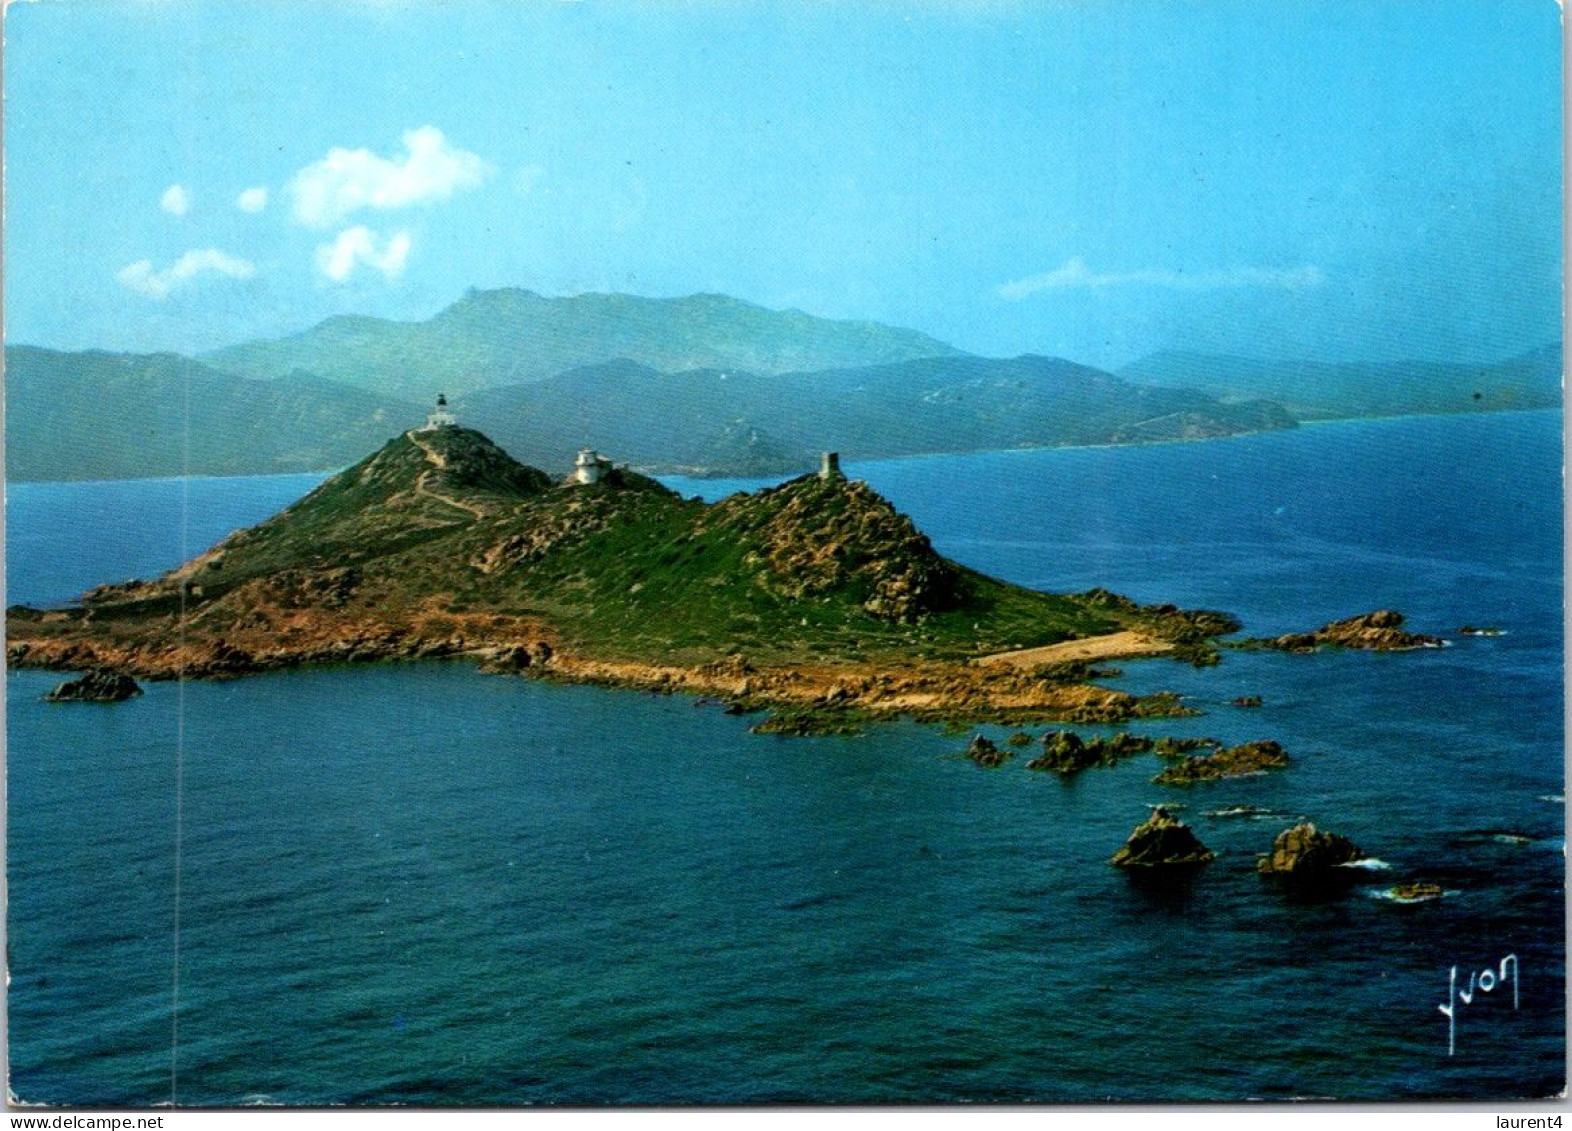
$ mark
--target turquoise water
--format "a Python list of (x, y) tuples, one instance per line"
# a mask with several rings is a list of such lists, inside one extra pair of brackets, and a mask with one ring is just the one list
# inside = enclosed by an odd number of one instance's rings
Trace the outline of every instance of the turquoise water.
[[(1217, 669), (1133, 662), (1114, 686), (1179, 690), (1208, 714), (1145, 730), (1282, 741), (1295, 763), (1282, 773), (1179, 790), (1151, 786), (1151, 758), (1061, 781), (1012, 764), (987, 772), (958, 757), (966, 738), (903, 722), (853, 738), (769, 739), (690, 699), (535, 684), (446, 662), (293, 672), (226, 683), (151, 684), (145, 697), (115, 706), (42, 704), (54, 675), (9, 675), (10, 1086), (24, 1101), (131, 1106), (169, 1100), (190, 1104), (1044, 1101), (1547, 1096), (1563, 1087), (1564, 1028), (1560, 414), (1359, 422), (1186, 446), (979, 455), (847, 465), (915, 517), (945, 554), (1023, 583), (1070, 590), (1101, 583), (1139, 598), (1228, 608), (1261, 634), (1391, 605), (1455, 646), (1408, 655), (1229, 654)], [(178, 559), (178, 483), (12, 486), (9, 600), (44, 603)], [(1343, 897), (1297, 902), (1258, 881), (1253, 856), (1300, 815), (1346, 834), (1390, 866)], [(1134, 885), (1104, 862), (1154, 801), (1173, 800), (1219, 858), (1179, 890)], [(310, 487), (307, 479), (219, 481), (193, 505), (191, 549)], [(1481, 970), (1511, 952), (1520, 959), (1520, 1009), (1499, 991), (1459, 1007), (1455, 1056), (1447, 1057), (1448, 969)], [(183, 749), (178, 1050), (172, 1053), (177, 748)], [(1402, 907), (1374, 896), (1397, 879), (1435, 880), (1451, 893), (1439, 903)], [(1278, 809), (1276, 821), (1207, 818), (1231, 804)], [(1498, 639), (1455, 638), (1468, 622), (1507, 629)], [(1256, 712), (1227, 705), (1239, 693), (1264, 697)], [(736, 484), (682, 483), (711, 494)]]

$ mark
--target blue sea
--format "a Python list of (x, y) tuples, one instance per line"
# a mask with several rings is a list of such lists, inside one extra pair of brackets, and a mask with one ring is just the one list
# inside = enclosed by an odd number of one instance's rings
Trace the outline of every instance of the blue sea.
[[(964, 564), (1028, 585), (1068, 591), (1103, 585), (1138, 599), (1228, 609), (1263, 636), (1387, 606), (1452, 646), (1407, 654), (1229, 653), (1211, 670), (1160, 660), (1129, 662), (1110, 686), (1181, 692), (1203, 717), (1137, 724), (1146, 733), (1280, 740), (1294, 761), (1285, 771), (1180, 789), (1156, 787), (1152, 757), (1062, 780), (1011, 764), (985, 771), (959, 756), (968, 735), (901, 722), (854, 737), (774, 738), (695, 700), (489, 677), (458, 661), (311, 670), (214, 683), (150, 684), (144, 697), (116, 705), (41, 703), (58, 674), (8, 674), (9, 1085), (21, 1101), (70, 1105), (848, 1103), (1546, 1097), (1565, 1086), (1561, 442), (1559, 412), (1335, 423), (1262, 436), (1139, 448), (1015, 452), (849, 464)], [(8, 602), (60, 603), (93, 584), (154, 573), (304, 493), (318, 476), (11, 486), (8, 492)], [(1380, 862), (1343, 895), (1297, 900), (1256, 876), (1255, 856), (1300, 817), (1349, 836)], [(1155, 802), (1172, 803), (1218, 858), (1180, 886), (1141, 885), (1105, 862)], [(1380, 893), (1405, 879), (1440, 883), (1442, 901), (1401, 906)], [(1206, 815), (1234, 805), (1274, 810), (1266, 820)], [(1478, 987), (1514, 954), (1517, 984)], [(752, 483), (677, 482), (709, 498)], [(1500, 627), (1499, 637), (1460, 637), (1463, 624)], [(1261, 695), (1257, 711), (1229, 705), (1236, 695)]]

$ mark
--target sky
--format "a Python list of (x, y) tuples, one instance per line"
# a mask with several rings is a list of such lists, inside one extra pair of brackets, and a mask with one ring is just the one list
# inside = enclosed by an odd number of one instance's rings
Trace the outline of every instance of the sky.
[(612, 290), (658, 297), (717, 291), (770, 307), (908, 326), (987, 356), (1046, 353), (1113, 368), (1163, 348), (1316, 359), (1499, 359), (1561, 336), (1560, 9), (1550, 0), (1364, 0), (790, 1), (648, 0), (246, 0), (41, 0), (10, 4), (5, 15), (5, 339), (68, 349), (196, 351), (298, 331), (336, 313), (426, 319), (474, 287), (521, 286), (550, 295)]

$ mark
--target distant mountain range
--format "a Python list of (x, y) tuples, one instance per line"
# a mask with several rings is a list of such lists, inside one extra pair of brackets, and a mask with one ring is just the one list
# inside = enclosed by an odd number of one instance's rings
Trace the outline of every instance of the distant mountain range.
[(1305, 361), (1274, 361), (1172, 351), (1153, 354), (1119, 371), (1122, 377), (1139, 384), (1195, 389), (1225, 401), (1263, 398), (1276, 401), (1302, 420), (1423, 413), (1445, 413), (1559, 407), (1562, 402), (1563, 350), (1559, 342), (1513, 358), (1486, 364), (1454, 364), (1418, 361), (1367, 363), (1328, 363)]
[(918, 332), (871, 323), (832, 321), (710, 294), (665, 300), (611, 294), (552, 299), (512, 289), (472, 293), (426, 322), (402, 323), (370, 318), (335, 318), (294, 337), (238, 345), (194, 359), (173, 354), (68, 353), (26, 346), (6, 347), (7, 471), (12, 480), (264, 473), (334, 468), (421, 421), (436, 392), (449, 393), (462, 420), (483, 429), (521, 460), (558, 468), (585, 444), (648, 471), (771, 476), (801, 470), (827, 448), (857, 458), (1009, 448), (1194, 439), (1293, 426), (1301, 418), (1559, 406), (1560, 345), (1491, 366), (1280, 364), (1173, 352), (1151, 356), (1117, 375), (1053, 357), (991, 359), (972, 356)]
[(670, 374), (625, 361), (573, 370), (541, 382), (483, 390), (462, 399), (463, 415), (520, 458), (545, 466), (565, 466), (575, 448), (585, 442), (649, 470), (703, 474), (777, 475), (812, 466), (820, 450), (835, 450), (859, 458), (1010, 448), (1197, 438), (1294, 426), (1291, 416), (1265, 401), (1226, 405), (1192, 391), (1134, 386), (1106, 372), (1059, 359), (1029, 356), (1006, 360), (956, 356), (857, 368), (769, 376), (707, 369)]
[(267, 379), (302, 370), (378, 394), (425, 403), (441, 392), (458, 395), (482, 388), (541, 380), (573, 368), (626, 359), (662, 371), (733, 367), (764, 374), (879, 364), (928, 357), (961, 355), (956, 349), (918, 332), (867, 322), (831, 321), (796, 311), (773, 311), (723, 295), (697, 295), (675, 299), (651, 299), (614, 293), (547, 298), (524, 289), (473, 291), (426, 322), (406, 323), (361, 317), (332, 318), (303, 333), (278, 340), (234, 346), (203, 356), (205, 363), (239, 376)]
[(5, 351), (6, 471), (11, 480), (87, 479), (168, 476), (180, 474), (223, 475), (292, 472), (341, 466), (410, 424), (422, 410), (302, 373), (265, 382), (243, 379), (175, 354), (127, 355), (94, 351), (66, 353), (25, 346), (8, 346)]

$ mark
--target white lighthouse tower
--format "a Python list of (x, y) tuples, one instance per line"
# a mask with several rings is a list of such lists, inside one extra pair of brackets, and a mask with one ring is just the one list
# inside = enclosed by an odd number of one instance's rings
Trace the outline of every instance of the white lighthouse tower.
[(583, 448), (577, 454), (573, 479), (578, 485), (592, 485), (598, 483), (606, 471), (610, 470), (611, 462), (592, 448)]
[(449, 410), (445, 394), (438, 394), (435, 407), (428, 415), (426, 424), (423, 431), (432, 431), (440, 428), (457, 426), (457, 419)]

